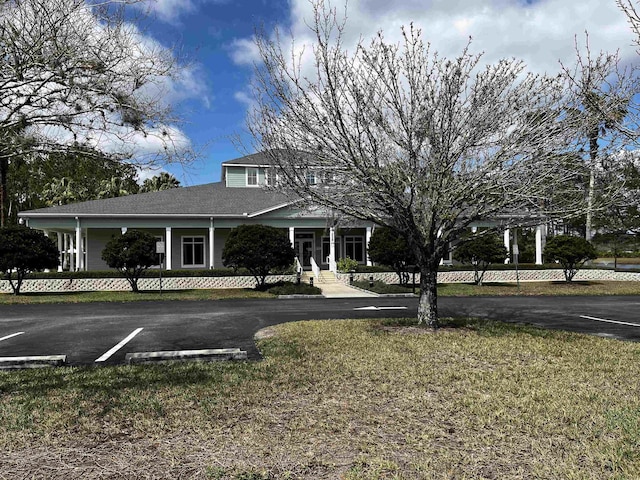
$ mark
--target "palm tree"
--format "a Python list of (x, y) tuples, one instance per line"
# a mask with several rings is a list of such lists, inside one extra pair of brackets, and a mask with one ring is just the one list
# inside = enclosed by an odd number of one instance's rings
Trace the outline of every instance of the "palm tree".
[(43, 200), (45, 201), (48, 206), (63, 205), (75, 202), (86, 200), (88, 194), (87, 189), (70, 178), (66, 177), (55, 179), (46, 185), (42, 193)]
[(180, 182), (172, 175), (166, 172), (161, 172), (160, 174), (144, 180), (142, 187), (140, 189), (140, 193), (160, 191), (181, 187)]
[(135, 192), (130, 192), (126, 187), (125, 183), (122, 178), (118, 177), (111, 177), (111, 179), (102, 181), (99, 188), (98, 197), (100, 199), (111, 198), (125, 196)]

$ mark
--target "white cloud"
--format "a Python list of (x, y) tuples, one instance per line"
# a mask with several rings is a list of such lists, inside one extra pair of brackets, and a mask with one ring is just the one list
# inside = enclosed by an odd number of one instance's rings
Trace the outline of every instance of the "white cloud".
[(260, 61), (260, 55), (257, 47), (253, 36), (252, 38), (235, 39), (229, 46), (230, 55), (234, 63), (238, 65), (246, 65), (250, 66)]
[[(401, 26), (413, 25), (422, 30), (424, 40), (431, 43), (441, 56), (453, 57), (458, 55), (472, 36), (471, 53), (485, 52), (484, 61), (494, 62), (501, 58), (514, 57), (524, 60), (531, 71), (555, 74), (559, 69), (558, 59), (569, 64), (575, 59), (574, 42), (576, 35), (580, 43), (584, 44), (584, 32), (588, 30), (592, 52), (620, 50), (622, 60), (635, 61), (638, 57), (633, 44), (633, 37), (624, 15), (613, 0), (538, 0), (530, 4), (517, 0), (406, 0), (395, 2), (384, 0), (351, 0), (348, 5), (345, 47), (352, 48), (361, 36), (366, 41), (381, 30), (388, 42), (401, 42)], [(311, 43), (312, 39), (307, 24), (313, 19), (309, 0), (291, 0), (289, 24), (286, 31), (291, 30), (296, 40), (297, 49), (304, 43)], [(251, 39), (239, 39), (234, 42), (231, 55), (238, 64), (249, 64), (256, 58)], [(339, 13), (343, 12), (340, 1), (334, 1)]]
[(160, 21), (171, 24), (178, 24), (183, 15), (192, 14), (196, 12), (201, 4), (210, 3), (216, 4), (225, 3), (227, 0), (146, 0), (142, 2), (133, 4), (135, 7), (150, 13), (156, 17)]

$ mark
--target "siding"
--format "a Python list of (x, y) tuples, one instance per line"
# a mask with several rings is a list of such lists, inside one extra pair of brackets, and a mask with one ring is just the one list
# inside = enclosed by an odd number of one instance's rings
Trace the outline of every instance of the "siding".
[(226, 187), (246, 187), (246, 176), (245, 167), (226, 167)]

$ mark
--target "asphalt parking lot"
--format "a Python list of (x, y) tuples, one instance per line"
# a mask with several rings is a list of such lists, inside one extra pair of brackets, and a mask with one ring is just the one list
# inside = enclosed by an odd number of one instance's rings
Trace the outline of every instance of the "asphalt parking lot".
[[(0, 306), (0, 358), (64, 355), (66, 365), (112, 365), (125, 363), (127, 353), (231, 349), (247, 352), (247, 359), (260, 359), (253, 337), (263, 327), (295, 320), (415, 316), (417, 305), (416, 298), (378, 298), (374, 299), (320, 299), (220, 301), (214, 302), (151, 302)], [(531, 323), (545, 328), (562, 329), (628, 341), (640, 341), (640, 297), (474, 297), (460, 298), (442, 297), (439, 301), (440, 315), (445, 316), (473, 316), (513, 322)]]

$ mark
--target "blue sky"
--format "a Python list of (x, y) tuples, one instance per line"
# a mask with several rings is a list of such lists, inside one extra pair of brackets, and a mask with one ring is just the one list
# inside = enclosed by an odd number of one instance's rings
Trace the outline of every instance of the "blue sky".
[[(309, 19), (310, 7), (307, 0), (150, 0), (145, 5), (150, 15), (143, 22), (144, 33), (167, 47), (175, 46), (179, 57), (190, 66), (182, 82), (172, 92), (171, 101), (185, 123), (179, 126), (197, 150), (203, 148), (199, 161), (187, 168), (175, 164), (163, 167), (182, 181), (183, 186), (219, 181), (220, 163), (241, 156), (230, 137), (243, 132), (253, 62), (258, 60), (251, 39), (256, 27), (263, 24), (269, 33), (276, 25), (295, 34), (297, 45), (311, 40), (305, 22)], [(382, 29), (387, 40), (399, 41), (400, 27), (412, 22), (423, 30), (424, 37), (444, 56), (456, 56), (472, 36), (472, 52), (485, 52), (485, 62), (513, 56), (525, 60), (532, 71), (554, 73), (559, 69), (559, 59), (569, 65), (575, 57), (574, 42), (584, 43), (584, 32), (588, 30), (592, 52), (619, 50), (623, 62), (635, 63), (638, 57), (626, 19), (613, 0), (352, 0), (348, 3), (347, 38), (354, 42), (361, 36), (366, 39)]]

